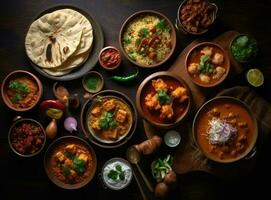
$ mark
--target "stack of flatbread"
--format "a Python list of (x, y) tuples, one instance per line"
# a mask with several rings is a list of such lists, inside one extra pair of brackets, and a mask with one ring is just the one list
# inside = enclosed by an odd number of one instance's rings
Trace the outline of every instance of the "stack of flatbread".
[(30, 58), (32, 62), (41, 68), (47, 73), (53, 76), (62, 76), (69, 73), (76, 68), (83, 64), (87, 59), (91, 50), (93, 39), (93, 33), (92, 26), (88, 19), (77, 11), (70, 9), (61, 9), (44, 15), (32, 23), (25, 38), (25, 46), (28, 57)]

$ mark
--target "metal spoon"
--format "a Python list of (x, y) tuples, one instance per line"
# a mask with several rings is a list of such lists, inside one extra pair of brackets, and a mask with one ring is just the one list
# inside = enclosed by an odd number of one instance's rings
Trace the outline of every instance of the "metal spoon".
[(133, 164), (135, 164), (143, 179), (146, 185), (150, 191), (151, 192), (153, 192), (153, 189), (150, 183), (143, 172), (142, 171), (138, 164), (138, 163), (140, 160), (141, 156), (137, 149), (133, 146), (132, 146), (128, 148), (126, 154), (127, 159)]
[(133, 170), (133, 175), (135, 179), (139, 189), (142, 196), (143, 200), (147, 200), (147, 198), (141, 185), (134, 171)]

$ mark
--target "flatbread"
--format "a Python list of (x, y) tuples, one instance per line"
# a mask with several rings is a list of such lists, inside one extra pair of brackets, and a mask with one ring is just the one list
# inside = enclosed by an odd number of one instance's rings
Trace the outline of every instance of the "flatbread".
[[(53, 71), (57, 71), (57, 69), (68, 72), (68, 69), (70, 69), (80, 65), (86, 59), (84, 54), (89, 51), (93, 42), (93, 32), (91, 24), (85, 16), (74, 10), (70, 9), (61, 9), (44, 15), (32, 23), (26, 36), (25, 43), (26, 51), (29, 58), (37, 65), (42, 68), (53, 69)], [(83, 53), (84, 55), (78, 56)]]

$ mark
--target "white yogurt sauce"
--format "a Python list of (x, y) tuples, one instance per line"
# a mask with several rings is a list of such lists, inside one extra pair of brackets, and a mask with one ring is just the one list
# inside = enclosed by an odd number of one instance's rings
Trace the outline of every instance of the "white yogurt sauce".
[[(132, 177), (132, 170), (130, 166), (129, 166), (125, 163), (121, 161), (111, 160), (113, 161), (109, 163), (104, 167), (103, 174), (103, 178), (106, 185), (111, 188), (117, 190), (122, 189), (128, 185)], [(119, 180), (121, 179), (114, 180), (109, 178), (108, 175), (110, 171), (111, 170), (115, 170), (115, 168), (118, 164), (119, 165), (122, 167), (122, 171), (124, 171), (125, 179), (123, 180)]]

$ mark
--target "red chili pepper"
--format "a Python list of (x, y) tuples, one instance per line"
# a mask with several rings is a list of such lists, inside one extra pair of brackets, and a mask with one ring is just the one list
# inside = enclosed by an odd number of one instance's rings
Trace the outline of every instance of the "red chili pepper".
[(44, 100), (41, 104), (40, 106), (43, 112), (44, 112), (49, 108), (55, 108), (63, 111), (65, 110), (65, 106), (61, 101), (57, 100)]

